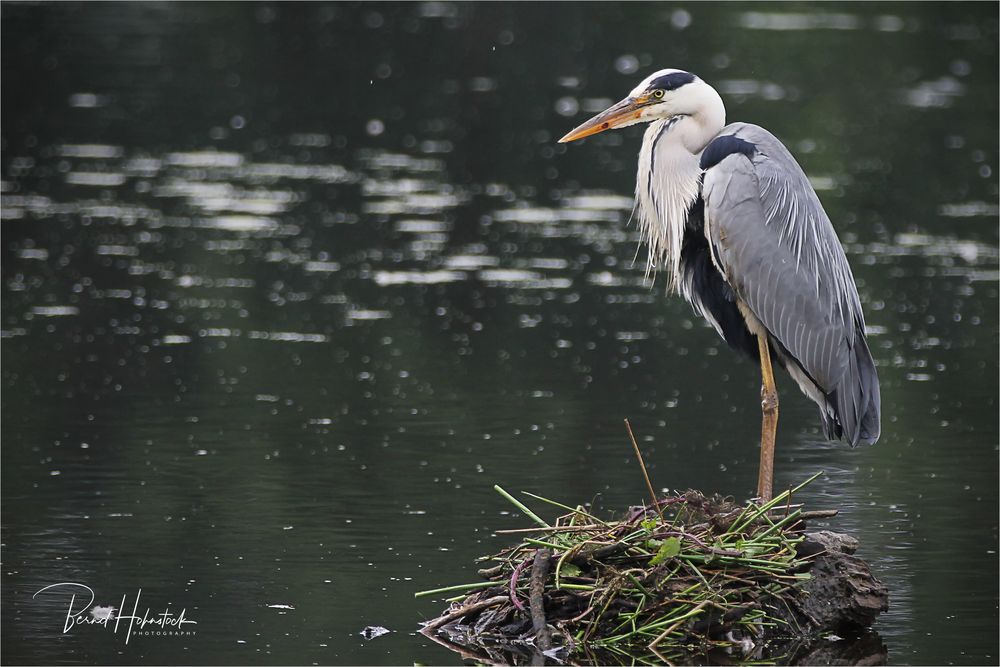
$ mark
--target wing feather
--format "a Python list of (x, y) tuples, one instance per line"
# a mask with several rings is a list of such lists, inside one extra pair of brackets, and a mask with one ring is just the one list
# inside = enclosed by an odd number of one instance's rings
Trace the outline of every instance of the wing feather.
[(854, 279), (842, 247), (832, 225), (805, 174), (786, 148), (772, 134), (756, 126), (739, 123), (727, 126), (718, 137), (737, 137), (754, 145), (754, 154), (732, 153), (705, 170), (703, 187), (705, 231), (720, 271), (740, 299), (794, 363), (798, 365), (816, 389), (804, 386), (806, 379), (796, 377), (805, 392), (820, 404), (827, 433), (844, 437), (852, 443), (876, 441), (880, 428), (880, 397), (876, 372), (864, 336), (864, 318)]

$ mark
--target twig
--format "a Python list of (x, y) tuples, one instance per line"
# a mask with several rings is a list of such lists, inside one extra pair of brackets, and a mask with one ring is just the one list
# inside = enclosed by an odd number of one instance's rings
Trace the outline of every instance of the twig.
[(558, 526), (547, 528), (535, 527), (537, 528), (509, 529), (501, 529), (492, 531), (497, 535), (509, 534), (532, 533), (563, 532), (577, 532), (596, 531), (602, 529), (604, 526), (596, 524), (586, 524), (588, 525), (568, 526)]
[(584, 611), (575, 617), (574, 617), (567, 622), (569, 624), (574, 624), (582, 620), (588, 615), (594, 611), (593, 605), (587, 607)]
[(573, 514), (579, 514), (588, 518), (604, 526), (608, 526), (608, 524), (592, 514), (582, 509), (582, 507), (578, 506), (574, 508), (567, 505), (526, 491), (522, 491), (523, 494), (533, 498), (561, 508), (569, 511)]
[(633, 446), (648, 489), (653, 507), (656, 508), (662, 523), (663, 517), (662, 512), (652, 485), (638, 445), (632, 430), (629, 420), (626, 418), (624, 421), (629, 437)]
[(723, 627), (733, 624), (749, 612), (759, 608), (760, 606), (759, 602), (755, 601), (748, 604), (727, 610), (721, 617), (703, 619), (692, 623), (692, 632), (699, 634), (707, 633), (711, 629), (713, 624)]
[(625, 542), (617, 542), (596, 549), (592, 551), (586, 552), (581, 551), (570, 560), (575, 563), (584, 563), (595, 560), (602, 560), (622, 552), (626, 552), (632, 545)]
[(723, 556), (736, 557), (741, 557), (744, 552), (737, 550), (731, 550), (718, 548), (707, 544), (696, 536), (683, 531), (666, 531), (654, 533), (654, 537), (657, 538), (664, 535), (669, 536), (681, 537), (689, 540), (695, 543), (700, 547), (712, 553)]
[(438, 634), (432, 629), (424, 627), (419, 630), (421, 634), (437, 644), (447, 649), (458, 653), (463, 659), (473, 661), (474, 664), (491, 664), (492, 657), (486, 649), (477, 650), (467, 645), (466, 646), (453, 642)]
[(531, 558), (527, 558), (522, 561), (514, 568), (510, 581), (509, 589), (511, 601), (517, 609), (523, 613), (525, 609), (524, 605), (520, 601), (517, 596), (516, 589), (517, 583), (524, 566), (525, 566)]
[(797, 516), (801, 520), (824, 518), (830, 518), (838, 515), (839, 510), (835, 509), (831, 509), (827, 510), (819, 510), (803, 511)]
[(535, 634), (534, 645), (543, 651), (551, 649), (551, 639), (546, 620), (544, 606), (544, 585), (548, 572), (551, 552), (547, 549), (539, 549), (535, 553), (530, 582), (530, 607), (533, 627)]
[(753, 503), (748, 504), (747, 509), (752, 511), (749, 518), (744, 518), (743, 512), (736, 522), (741, 522), (738, 528), (735, 521), (730, 528), (730, 533), (736, 533), (746, 528), (759, 518), (770, 512), (773, 508), (786, 499), (787, 496), (797, 492), (823, 474), (822, 471), (815, 474), (793, 489), (784, 491), (774, 498), (769, 501), (758, 506)]
[(657, 645), (672, 632), (678, 628), (685, 621), (689, 618), (695, 615), (702, 609), (709, 604), (710, 600), (704, 600), (697, 605), (692, 609), (681, 617), (673, 624), (666, 629), (651, 642), (648, 648), (662, 660), (667, 663), (666, 658), (657, 651)]
[(565, 550), (566, 547), (554, 543), (536, 539), (534, 538), (524, 538), (525, 543), (540, 547), (547, 548), (555, 550)]
[(477, 570), (477, 574), (487, 579), (491, 579), (495, 576), (501, 574), (503, 567), (503, 563), (501, 563), (489, 568), (485, 568)]
[(424, 629), (430, 630), (434, 629), (470, 614), (502, 603), (508, 600), (508, 596), (496, 596), (461, 607), (442, 616), (427, 622), (423, 624)]

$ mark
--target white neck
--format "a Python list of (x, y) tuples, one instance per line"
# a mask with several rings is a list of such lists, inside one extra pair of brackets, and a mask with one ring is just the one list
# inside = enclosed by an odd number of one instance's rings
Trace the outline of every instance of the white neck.
[(700, 154), (711, 140), (716, 137), (726, 124), (726, 111), (723, 101), (715, 89), (700, 80), (692, 85), (696, 87), (687, 95), (686, 101), (694, 107), (695, 111), (686, 115), (687, 121), (679, 133), (681, 141), (692, 154)]
[(639, 159), (636, 187), (637, 208), (641, 232), (648, 246), (647, 275), (658, 268), (666, 268), (669, 289), (680, 284), (680, 253), (689, 208), (699, 195), (699, 181), (701, 173), (699, 162), (700, 153), (725, 125), (725, 109), (721, 99), (714, 89), (702, 83), (691, 97), (693, 112), (651, 122), (645, 133)]

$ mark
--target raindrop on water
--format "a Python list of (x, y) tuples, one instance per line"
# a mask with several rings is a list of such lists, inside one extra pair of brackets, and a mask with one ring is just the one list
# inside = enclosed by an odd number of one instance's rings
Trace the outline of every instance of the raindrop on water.
[(557, 100), (555, 104), (555, 110), (560, 116), (569, 117), (575, 115), (579, 109), (579, 102), (573, 97), (566, 96)]
[(633, 74), (638, 70), (639, 66), (638, 58), (632, 54), (625, 54), (617, 58), (615, 62), (615, 69), (622, 74)]

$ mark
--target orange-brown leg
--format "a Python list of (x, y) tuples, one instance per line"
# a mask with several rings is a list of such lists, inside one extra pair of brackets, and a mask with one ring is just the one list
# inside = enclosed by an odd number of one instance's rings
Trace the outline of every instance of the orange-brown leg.
[(758, 484), (758, 496), (763, 503), (771, 500), (773, 492), (773, 474), (775, 441), (778, 416), (778, 398), (772, 368), (768, 344), (765, 335), (758, 335), (758, 343), (760, 358), (762, 381), (761, 396), (762, 418), (760, 465)]

